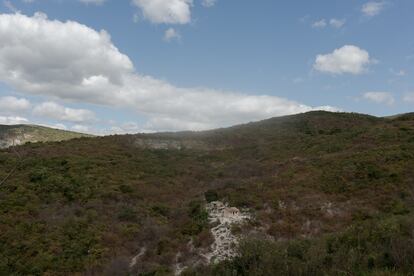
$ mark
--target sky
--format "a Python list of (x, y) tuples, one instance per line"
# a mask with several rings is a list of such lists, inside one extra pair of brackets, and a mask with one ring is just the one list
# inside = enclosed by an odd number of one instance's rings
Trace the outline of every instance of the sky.
[(414, 111), (414, 0), (313, 0), (276, 1), (272, 0), (0, 0), (0, 99), (0, 124), (36, 124), (100, 135), (145, 132), (213, 129), (280, 116), (318, 110), (354, 112), (384, 116)]

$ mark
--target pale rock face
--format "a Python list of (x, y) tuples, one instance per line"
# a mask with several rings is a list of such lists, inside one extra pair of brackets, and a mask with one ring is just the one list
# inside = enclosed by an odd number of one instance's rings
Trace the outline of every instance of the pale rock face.
[(166, 150), (173, 149), (180, 150), (182, 149), (182, 145), (177, 141), (172, 140), (154, 139), (138, 139), (134, 142), (137, 147), (155, 149), (159, 149)]
[(241, 225), (246, 222), (251, 218), (250, 214), (246, 212), (242, 212), (238, 209), (233, 207), (229, 207), (225, 204), (219, 201), (215, 201), (208, 204), (206, 208), (209, 214), (209, 219), (211, 223), (217, 223), (219, 224), (210, 230), (214, 238), (214, 242), (211, 247), (211, 252), (204, 255), (208, 263), (217, 263), (224, 260), (232, 258), (236, 256), (235, 249), (239, 242), (239, 237), (235, 236), (231, 231), (232, 225), (237, 224)]
[(22, 145), (22, 141), (20, 139), (16, 139), (0, 138), (0, 149), (4, 148), (8, 148), (12, 146)]
[(196, 258), (184, 264), (178, 261), (180, 253), (177, 254), (177, 259), (175, 267), (175, 275), (179, 275), (187, 268), (191, 266), (196, 266), (200, 264), (205, 264), (216, 263), (233, 258), (237, 255), (235, 249), (239, 242), (240, 238), (232, 233), (231, 229), (232, 225), (242, 225), (248, 221), (251, 217), (248, 211), (230, 207), (226, 204), (220, 201), (216, 201), (207, 204), (205, 208), (209, 215), (209, 219), (210, 223), (216, 225), (216, 226), (211, 229), (211, 233), (214, 239), (214, 241), (210, 248), (206, 249), (200, 249), (194, 248), (191, 241), (188, 246), (191, 252), (196, 254)]
[(146, 253), (146, 248), (144, 247), (143, 246), (140, 250), (140, 251), (137, 255), (133, 257), (129, 265), (130, 268), (134, 267), (137, 263), (140, 258)]

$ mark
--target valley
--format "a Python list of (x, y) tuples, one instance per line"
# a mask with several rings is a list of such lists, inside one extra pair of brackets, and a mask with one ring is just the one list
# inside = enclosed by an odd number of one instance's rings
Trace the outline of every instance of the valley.
[(228, 275), (234, 270), (239, 275), (319, 275), (323, 274), (334, 275), (366, 273), (392, 273), (403, 275), (409, 272), (414, 262), (414, 242), (412, 221), (414, 184), (414, 115), (407, 114), (391, 118), (381, 118), (351, 113), (312, 112), (291, 116), (281, 117), (224, 129), (201, 132), (166, 133), (77, 138), (63, 142), (32, 143), (0, 150), (0, 180), (16, 167), (16, 171), (0, 188), (0, 274), (51, 275), (173, 275)]

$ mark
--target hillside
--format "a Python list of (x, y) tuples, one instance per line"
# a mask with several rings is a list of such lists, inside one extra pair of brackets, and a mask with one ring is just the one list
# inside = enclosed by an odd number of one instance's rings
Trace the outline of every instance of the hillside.
[(73, 132), (55, 129), (41, 126), (29, 125), (0, 125), (0, 148), (6, 148), (13, 145), (19, 145), (24, 144), (30, 142), (45, 142), (62, 141), (76, 138), (85, 137), (92, 137), (89, 135)]
[[(30, 144), (0, 151), (0, 180), (7, 178), (0, 188), (0, 275), (167, 275), (182, 270), (184, 275), (408, 275), (413, 273), (414, 259), (414, 196), (414, 115), (410, 114), (389, 118), (379, 118), (360, 114), (311, 112), (211, 131), (130, 135), (75, 139), (58, 143)], [(221, 262), (205, 262), (215, 241), (211, 230), (221, 226), (209, 223), (211, 202), (222, 201), (242, 212), (239, 218), (246, 223), (232, 225), (226, 235), (239, 237), (240, 243), (234, 258)]]

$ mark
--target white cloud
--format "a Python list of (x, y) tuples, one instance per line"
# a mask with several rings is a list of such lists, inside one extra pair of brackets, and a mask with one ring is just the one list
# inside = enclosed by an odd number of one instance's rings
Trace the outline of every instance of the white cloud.
[(414, 92), (409, 92), (411, 93), (406, 93), (404, 96), (403, 100), (405, 101), (403, 102), (410, 103), (414, 103)]
[(76, 132), (79, 132), (86, 133), (90, 132), (90, 130), (88, 126), (82, 125), (73, 125), (71, 129)]
[(370, 17), (375, 16), (381, 13), (385, 6), (385, 2), (371, 1), (372, 2), (368, 2), (362, 6), (361, 11), (363, 14)]
[(401, 69), (402, 70), (397, 70), (397, 71), (391, 68), (390, 71), (393, 75), (400, 77), (406, 76), (407, 74), (407, 72), (406, 71)]
[(330, 18), (329, 24), (333, 27), (338, 29), (344, 26), (346, 22), (346, 20), (344, 19), (340, 19), (332, 18), (331, 20)]
[(323, 19), (319, 20), (312, 23), (312, 27), (321, 29), (327, 27), (328, 25), (332, 27), (337, 29), (341, 28), (345, 25), (346, 21), (345, 19), (339, 19), (333, 18), (329, 20)]
[(107, 0), (79, 0), (79, 2), (89, 5), (89, 4), (100, 5), (105, 4), (103, 3)]
[(218, 0), (202, 0), (202, 5), (205, 7), (211, 7), (215, 5), (217, 1)]
[[(84, 25), (72, 21), (64, 22), (48, 20), (46, 16), (37, 14), (33, 18), (18, 14), (0, 14), (0, 80), (17, 90), (29, 94), (36, 94), (74, 102), (86, 103), (133, 110), (147, 119), (142, 128), (148, 130), (161, 130), (206, 129), (225, 126), (277, 116), (304, 112), (319, 109), (334, 110), (330, 107), (313, 107), (275, 96), (260, 95), (248, 95), (232, 92), (200, 88), (179, 88), (167, 82), (136, 73), (133, 65), (129, 58), (118, 51), (105, 31), (98, 32)], [(61, 107), (48, 114), (62, 120), (81, 121)]]
[(313, 28), (325, 28), (327, 25), (327, 23), (325, 19), (321, 19), (321, 20), (314, 22), (312, 25)]
[(66, 125), (59, 123), (52, 125), (52, 128), (61, 129), (62, 130), (66, 130), (67, 129)]
[(7, 97), (0, 97), (0, 114), (8, 114), (6, 115), (14, 114), (22, 112), (25, 112), (29, 110), (31, 106), (30, 102), (26, 99), (22, 98), (18, 98), (10, 96), (5, 96)]
[(140, 8), (144, 17), (145, 18), (153, 23), (160, 24), (160, 23), (173, 24), (187, 24), (191, 22), (191, 8), (193, 4), (193, 0), (132, 0), (132, 3), (139, 8)]
[(390, 93), (388, 92), (367, 92), (363, 94), (363, 98), (372, 102), (382, 104), (393, 105), (395, 102), (394, 96)]
[(109, 122), (110, 126), (110, 128), (105, 130), (101, 130), (99, 134), (101, 135), (116, 134), (131, 134), (147, 132), (151, 132), (152, 131), (145, 130), (140, 127), (136, 122), (129, 122), (118, 124), (120, 123), (113, 122)]
[(368, 65), (374, 62), (370, 57), (369, 53), (365, 50), (359, 48), (359, 47), (351, 45), (346, 45), (338, 49), (335, 49), (332, 53), (323, 55), (317, 55), (314, 65), (314, 69), (321, 72), (335, 74), (343, 74), (347, 73), (356, 75), (363, 73), (367, 70)]
[(169, 42), (175, 39), (175, 40), (179, 40), (181, 39), (181, 35), (173, 28), (170, 28), (166, 30), (164, 34), (164, 40), (168, 42)]
[(48, 20), (46, 15), (38, 13), (31, 18), (21, 14), (0, 14), (0, 66), (0, 79), (20, 91), (25, 91), (34, 94), (46, 94), (62, 98), (68, 98), (79, 99), (87, 97), (96, 99), (96, 102), (107, 102), (106, 96), (104, 92), (122, 85), (123, 79), (126, 74), (133, 72), (133, 64), (127, 56), (120, 53), (112, 43), (109, 35), (104, 31), (97, 32), (85, 26), (72, 21), (64, 22)]
[(68, 108), (53, 102), (45, 102), (38, 105), (33, 109), (33, 113), (37, 116), (45, 117), (51, 119), (62, 121), (72, 122), (79, 123), (91, 122), (95, 120), (95, 114), (89, 110), (81, 109), (76, 109)]
[(138, 23), (140, 20), (140, 19), (139, 15), (135, 13), (133, 16), (132, 20), (134, 23)]
[(25, 124), (28, 124), (29, 122), (29, 120), (25, 118), (17, 116), (0, 116), (0, 124), (5, 125)]

